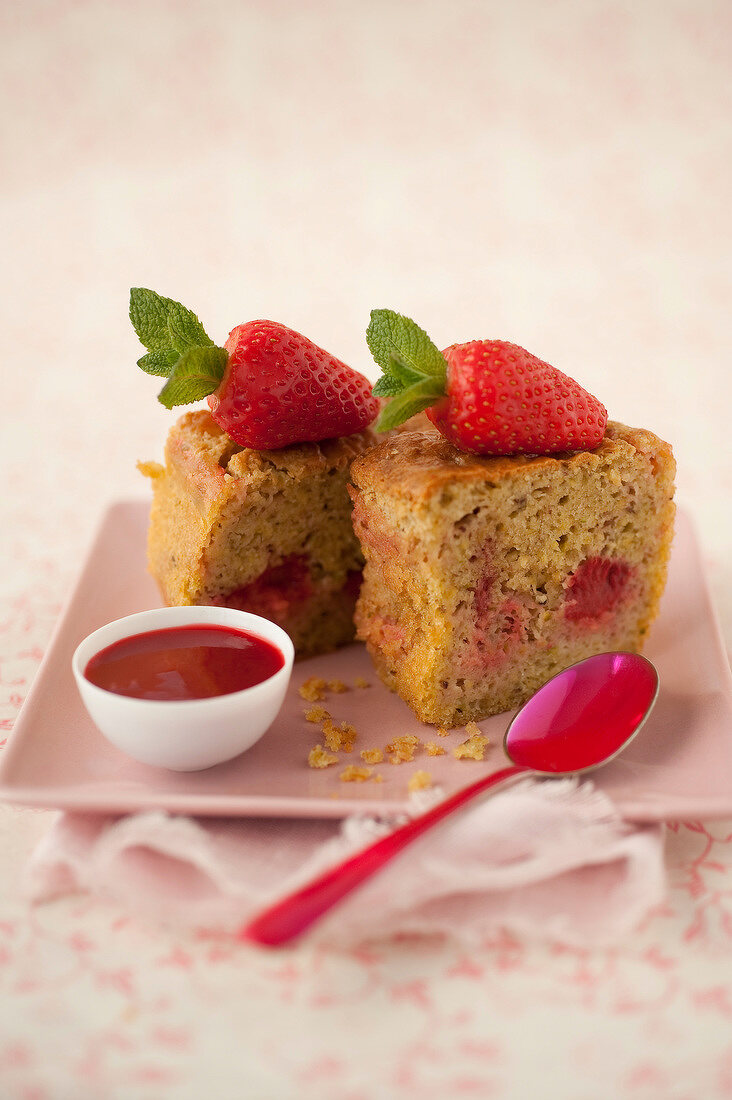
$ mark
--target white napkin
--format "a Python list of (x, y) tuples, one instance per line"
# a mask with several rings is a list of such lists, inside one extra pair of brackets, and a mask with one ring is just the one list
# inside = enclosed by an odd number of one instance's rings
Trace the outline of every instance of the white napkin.
[[(501, 929), (576, 946), (592, 946), (611, 942), (628, 933), (664, 895), (663, 827), (624, 824), (607, 797), (587, 782), (527, 780), (475, 802), (425, 834), (309, 930), (307, 938), (343, 947), (397, 935), (442, 934), (473, 944)], [(37, 903), (82, 890), (104, 896), (138, 916), (183, 928), (233, 932), (259, 910), (394, 827), (395, 822), (356, 816), (339, 823), (321, 820), (255, 819), (196, 819), (151, 812), (116, 818), (74, 814), (62, 815), (34, 853), (25, 878), (28, 896)], [(414, 799), (414, 813), (422, 811), (426, 800)]]

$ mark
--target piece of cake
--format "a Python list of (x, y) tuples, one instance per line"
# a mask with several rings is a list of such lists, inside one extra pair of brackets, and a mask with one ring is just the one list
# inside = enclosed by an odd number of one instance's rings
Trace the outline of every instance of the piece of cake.
[(650, 432), (611, 423), (601, 444), (593, 450), (547, 456), (479, 457), (460, 451), (436, 432), (406, 432), (393, 436), (354, 461), (351, 470), (355, 528), (367, 560), (355, 620), (381, 679), (407, 702), (421, 720), (450, 728), (516, 707), (559, 670), (598, 651), (640, 650), (663, 593), (673, 529), (673, 481), (675, 466), (671, 448)]
[(148, 543), (149, 567), (167, 604), (221, 604), (250, 611), (277, 622), (289, 633), (299, 654), (325, 652), (354, 639), (353, 613), (364, 561), (351, 522), (351, 503), (347, 488), (350, 462), (376, 441), (370, 431), (318, 443), (305, 443), (269, 451), (250, 450), (236, 445), (205, 410), (184, 414), (170, 431), (165, 449), (165, 466), (144, 462), (140, 467), (152, 480), (154, 489)]

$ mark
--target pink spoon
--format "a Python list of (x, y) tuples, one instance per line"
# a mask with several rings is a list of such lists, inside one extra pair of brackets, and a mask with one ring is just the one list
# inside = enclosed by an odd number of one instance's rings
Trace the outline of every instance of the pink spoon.
[(527, 774), (557, 777), (587, 772), (615, 758), (635, 736), (650, 713), (658, 694), (658, 675), (653, 665), (640, 655), (629, 653), (602, 653), (567, 668), (545, 684), (514, 716), (503, 739), (506, 754), (513, 763), (462, 789), (421, 815), (320, 875), (314, 881), (265, 909), (239, 931), (238, 938), (272, 947), (292, 941), (426, 831), (477, 796), (508, 781)]

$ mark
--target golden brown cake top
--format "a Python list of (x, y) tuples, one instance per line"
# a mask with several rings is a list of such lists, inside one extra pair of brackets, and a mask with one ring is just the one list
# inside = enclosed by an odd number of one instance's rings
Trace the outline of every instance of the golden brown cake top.
[(215, 468), (235, 478), (248, 477), (276, 469), (282, 471), (296, 480), (331, 469), (339, 470), (349, 465), (352, 460), (374, 444), (376, 438), (370, 429), (350, 436), (313, 443), (303, 443), (276, 450), (264, 451), (243, 448), (234, 442), (215, 422), (206, 410), (185, 413), (172, 428), (168, 438), (167, 449), (168, 456), (189, 467), (193, 473), (197, 467), (211, 471)]
[(594, 450), (571, 452), (548, 456), (477, 456), (460, 450), (448, 441), (435, 429), (427, 431), (403, 432), (381, 442), (356, 459), (351, 466), (351, 478), (358, 488), (369, 491), (385, 492), (418, 501), (427, 499), (447, 485), (478, 483), (497, 485), (507, 477), (580, 466), (591, 468), (608, 464), (615, 456), (634, 452), (662, 454), (671, 461), (671, 447), (648, 430), (631, 428), (616, 422), (609, 422), (603, 442)]

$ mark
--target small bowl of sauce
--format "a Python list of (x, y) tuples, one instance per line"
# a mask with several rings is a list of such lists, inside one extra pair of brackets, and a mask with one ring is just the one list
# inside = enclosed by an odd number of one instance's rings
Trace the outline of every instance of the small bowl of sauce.
[(103, 626), (81, 642), (72, 659), (72, 669), (83, 701), (94, 723), (113, 745), (142, 763), (179, 771), (200, 770), (231, 759), (255, 744), (272, 724), (283, 703), (295, 658), (291, 639), (279, 626), (259, 616), (229, 608), (186, 606), (158, 608), (126, 617)]

